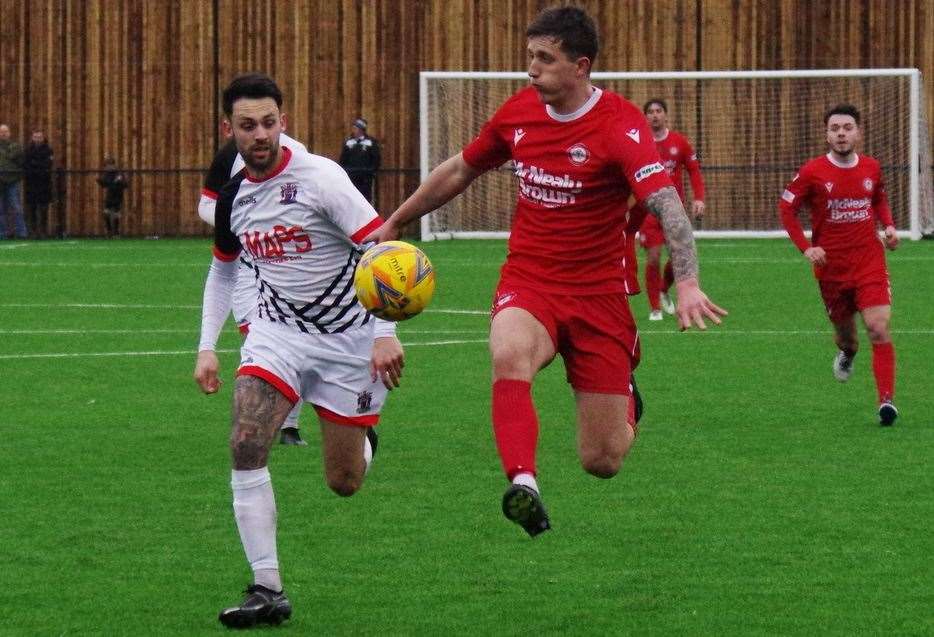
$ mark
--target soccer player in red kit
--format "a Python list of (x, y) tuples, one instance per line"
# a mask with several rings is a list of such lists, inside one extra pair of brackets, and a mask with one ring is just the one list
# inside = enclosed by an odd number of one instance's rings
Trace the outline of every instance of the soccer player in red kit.
[[(667, 105), (663, 99), (653, 98), (644, 104), (643, 111), (651, 129), (662, 164), (671, 179), (680, 198), (684, 203), (683, 169), (688, 169), (693, 197), (692, 212), (694, 218), (700, 218), (704, 212), (704, 184), (696, 154), (687, 139), (681, 134), (668, 128)], [(661, 247), (666, 242), (663, 229), (657, 217), (646, 213), (642, 206), (637, 206), (633, 213), (634, 219), (644, 218), (639, 231), (640, 241), (646, 252), (645, 274), (646, 290), (651, 311), (649, 320), (663, 320), (662, 308), (669, 314), (674, 314), (674, 305), (668, 294), (674, 278), (670, 259), (666, 264), (663, 276), (660, 270)], [(632, 268), (637, 268), (633, 258)], [(629, 256), (634, 256), (634, 247)]]
[(493, 374), (492, 399), (493, 432), (509, 485), (502, 502), (503, 513), (533, 536), (550, 528), (537, 483), (536, 458), (538, 422), (531, 392), (532, 379), (559, 354), (564, 358), (568, 381), (574, 389), (577, 408), (579, 458), (586, 472), (605, 479), (616, 475), (635, 437), (635, 423), (630, 414), (630, 373), (639, 361), (639, 340), (625, 291), (625, 229), (628, 197), (631, 193), (661, 219), (669, 242), (678, 286), (680, 328), (705, 327), (705, 318), (718, 324), (725, 311), (713, 304), (699, 288), (696, 254), (690, 222), (660, 161), (647, 125), (639, 109), (619, 96), (591, 85), (590, 72), (598, 47), (595, 24), (583, 10), (571, 6), (544, 10), (526, 29), (530, 84), (507, 100), (462, 152), (443, 161), (370, 238), (381, 241), (395, 238), (405, 223), (440, 207), (465, 189), (479, 175), (513, 159), (518, 186), (517, 202), (506, 258), (493, 302), (490, 338)]
[[(893, 402), (895, 381), (895, 356), (889, 328), (891, 305), (889, 280), (883, 246), (877, 234), (877, 223), (884, 227), (884, 246), (893, 251), (899, 243), (884, 187), (883, 177), (877, 160), (854, 152), (860, 137), (860, 113), (853, 105), (843, 104), (830, 109), (825, 117), (826, 133), (831, 152), (808, 161), (787, 186), (779, 203), (781, 219), (791, 239), (813, 266), (825, 307), (835, 331), (835, 340), (839, 350), (833, 362), (834, 376), (842, 383), (849, 379), (858, 344), (855, 314), (861, 314), (872, 348), (872, 366), (877, 386), (880, 424), (891, 426), (899, 414)], [(797, 218), (797, 212), (806, 205), (810, 207), (812, 238), (808, 241)]]

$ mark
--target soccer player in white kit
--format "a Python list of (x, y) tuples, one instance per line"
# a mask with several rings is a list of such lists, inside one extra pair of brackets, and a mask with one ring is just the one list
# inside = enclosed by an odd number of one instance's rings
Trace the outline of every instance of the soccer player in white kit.
[[(234, 142), (232, 138), (215, 155), (205, 180), (198, 205), (198, 216), (211, 227), (215, 227), (215, 206), (221, 189), (230, 179), (244, 168), (245, 163)], [(232, 314), (242, 336), (247, 334), (257, 307), (257, 289), (254, 282), (255, 272), (248, 254), (240, 254), (237, 281), (233, 292), (232, 305)], [(301, 438), (299, 431), (299, 420), (302, 404), (300, 400), (295, 405), (283, 423), (280, 432), (280, 442), (284, 444), (304, 446), (308, 444)], [(280, 133), (280, 144), (293, 149), (307, 150), (304, 145), (285, 134)]]
[(374, 449), (374, 432), (387, 391), (398, 385), (405, 356), (392, 324), (376, 320), (357, 303), (353, 287), (355, 244), (383, 223), (373, 208), (353, 186), (344, 171), (333, 161), (279, 144), (286, 117), (281, 113), (282, 95), (275, 83), (265, 75), (251, 74), (235, 78), (223, 93), (225, 129), (232, 134), (247, 167), (223, 188), (216, 203), (214, 256), (205, 284), (201, 339), (194, 377), (205, 394), (219, 390), (218, 360), (213, 348), (229, 310), (240, 251), (251, 253), (258, 293), (256, 314), (243, 346), (234, 395), (231, 439), (233, 507), (240, 537), (255, 578), (240, 605), (223, 610), (218, 618), (225, 626), (241, 628), (263, 623), (277, 624), (291, 616), (291, 604), (283, 592), (276, 547), (276, 508), (267, 462), (271, 442), (290, 409), (299, 399), (312, 404), (320, 418), (326, 483), (337, 495), (350, 496), (360, 488)]

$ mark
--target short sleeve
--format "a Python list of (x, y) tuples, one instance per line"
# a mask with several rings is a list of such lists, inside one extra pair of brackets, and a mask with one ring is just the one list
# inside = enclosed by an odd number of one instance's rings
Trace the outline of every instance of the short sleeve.
[(637, 200), (641, 201), (661, 188), (673, 185), (660, 160), (654, 138), (644, 118), (640, 114), (638, 118), (621, 116), (619, 124), (611, 130), (610, 144), (622, 172)]
[(485, 123), (477, 137), (463, 149), (463, 158), (470, 166), (478, 170), (493, 170), (512, 158), (509, 144), (497, 133), (496, 116), (495, 116)]
[(320, 158), (321, 168), (316, 180), (319, 185), (317, 189), (318, 203), (311, 203), (320, 207), (323, 213), (348, 236), (352, 242), (357, 243), (382, 224), (382, 220), (372, 206), (353, 184), (345, 171), (336, 163), (328, 159)]

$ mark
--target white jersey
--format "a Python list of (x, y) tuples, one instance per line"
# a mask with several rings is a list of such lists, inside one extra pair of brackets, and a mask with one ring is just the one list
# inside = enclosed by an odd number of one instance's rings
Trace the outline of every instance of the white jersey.
[[(215, 226), (215, 206), (219, 192), (225, 183), (245, 167), (245, 161), (231, 141), (219, 151), (212, 162), (207, 178), (202, 190), (198, 206), (199, 217), (211, 226)], [(258, 292), (254, 283), (255, 273), (252, 264), (245, 252), (240, 255), (238, 279), (233, 294), (232, 310), (235, 321), (242, 331), (251, 322), (257, 306), (256, 297)], [(279, 133), (279, 143), (293, 149), (299, 149), (307, 153), (305, 145), (283, 133)]]
[[(198, 213), (200, 218), (211, 226), (215, 226), (215, 206), (218, 195), (223, 185), (245, 166), (243, 158), (231, 141), (227, 146), (223, 147), (215, 157), (202, 190), (198, 206)], [(307, 152), (306, 146), (300, 142), (290, 137), (284, 133), (280, 133), (279, 138), (280, 145)]]
[(282, 144), (283, 154), (280, 166), (265, 180), (255, 181), (242, 170), (220, 191), (215, 210), (215, 257), (225, 261), (235, 260), (243, 250), (252, 262), (259, 293), (257, 317), (292, 326), (303, 332), (334, 333), (368, 323), (372, 317), (358, 304), (353, 287), (353, 276), (356, 257), (354, 245), (383, 223), (374, 209), (352, 184), (344, 170), (331, 160)]

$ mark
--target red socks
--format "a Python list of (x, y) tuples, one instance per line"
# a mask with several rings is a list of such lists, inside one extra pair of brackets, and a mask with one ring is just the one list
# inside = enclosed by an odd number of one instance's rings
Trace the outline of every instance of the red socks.
[(646, 292), (651, 310), (655, 311), (660, 309), (660, 292), (661, 282), (658, 264), (646, 262), (645, 274), (646, 288)]
[(876, 344), (872, 344), (872, 365), (877, 387), (879, 403), (890, 400), (894, 397), (895, 375), (895, 360), (894, 347), (892, 342)]
[(531, 394), (531, 384), (525, 381), (509, 379), (501, 379), (492, 384), (492, 416), (494, 435), (503, 467), (509, 480), (519, 473), (527, 472), (536, 475), (535, 456), (538, 434), (538, 422)]

